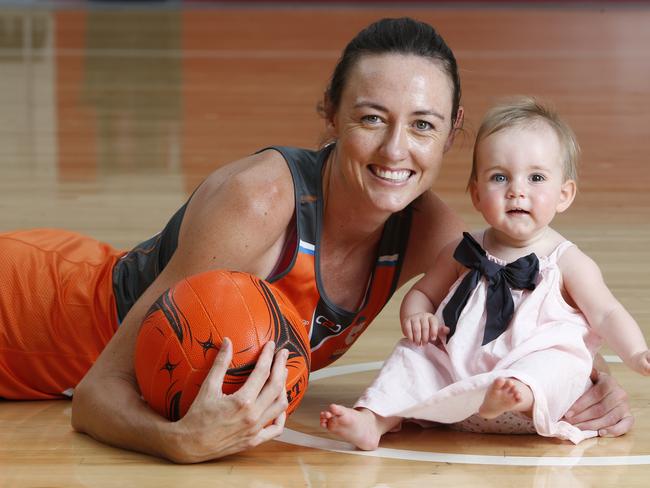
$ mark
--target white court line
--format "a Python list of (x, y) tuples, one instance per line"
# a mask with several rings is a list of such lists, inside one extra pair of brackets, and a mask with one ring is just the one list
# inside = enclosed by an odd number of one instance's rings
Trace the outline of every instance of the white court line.
[(622, 465), (645, 465), (650, 464), (650, 455), (626, 456), (597, 456), (587, 457), (575, 456), (559, 457), (478, 455), (434, 452), (381, 448), (371, 451), (359, 451), (353, 445), (343, 442), (319, 437), (285, 428), (283, 434), (274, 440), (291, 444), (334, 452), (364, 456), (415, 461), (443, 463), (520, 466), (599, 466)]
[(332, 367), (325, 368), (312, 373), (309, 376), (309, 382), (311, 382), (330, 377), (339, 376), (361, 372), (380, 369), (384, 361), (378, 361), (376, 362), (372, 362), (352, 364)]
[(615, 355), (604, 355), (603, 357), (607, 363), (621, 363), (623, 362), (621, 358)]
[[(546, 456), (512, 456), (478, 455), (434, 452), (381, 448), (371, 451), (359, 451), (352, 444), (311, 435), (285, 428), (283, 433), (276, 440), (289, 444), (335, 452), (363, 456), (427, 462), (490, 465), (525, 466), (602, 466), (625, 465), (650, 465), (650, 455), (616, 456), (591, 456), (587, 457), (577, 456), (554, 457)], [(317, 381), (325, 378), (379, 369), (383, 363), (380, 361), (325, 368), (310, 374), (310, 381)], [(603, 356), (607, 362), (617, 363), (622, 361), (616, 356)]]

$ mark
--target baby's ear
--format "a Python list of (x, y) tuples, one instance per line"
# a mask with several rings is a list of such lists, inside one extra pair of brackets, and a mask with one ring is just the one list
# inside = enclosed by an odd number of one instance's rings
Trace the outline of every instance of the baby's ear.
[(476, 182), (473, 178), (469, 183), (468, 188), (472, 202), (476, 210), (480, 212), (479, 203), (480, 203), (480, 199), (478, 190)]
[(556, 209), (558, 213), (561, 213), (568, 209), (574, 200), (577, 192), (577, 185), (575, 181), (571, 179), (569, 179), (562, 184), (560, 198)]

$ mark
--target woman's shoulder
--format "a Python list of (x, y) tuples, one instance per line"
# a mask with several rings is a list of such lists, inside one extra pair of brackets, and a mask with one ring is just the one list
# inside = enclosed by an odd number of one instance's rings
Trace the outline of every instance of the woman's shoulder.
[(432, 191), (427, 191), (412, 204), (413, 217), (406, 257), (404, 261), (403, 276), (407, 280), (431, 268), (436, 259), (441, 252), (454, 248), (462, 237), (462, 233), (465, 229), (465, 225), (461, 218), (438, 196)]
[(259, 152), (254, 153), (226, 164), (218, 168), (211, 173), (206, 181), (220, 182), (232, 179), (239, 183), (254, 183), (261, 180), (269, 180), (269, 176), (275, 176), (274, 180), (290, 178), (290, 172), (286, 161), (283, 154), (273, 148), (267, 148)]
[(215, 266), (241, 270), (264, 276), (271, 270), (281, 249), (294, 213), (295, 203), (291, 174), (281, 155), (274, 151), (266, 151), (240, 159), (218, 168), (200, 185), (189, 202), (180, 231), (178, 250), (185, 250), (181, 253), (183, 265), (188, 269), (201, 271)]
[[(460, 230), (464, 229), (465, 225), (459, 215), (433, 191), (429, 190), (424, 193), (411, 204), (413, 211), (413, 217), (416, 223), (427, 225), (437, 231), (443, 228), (447, 228), (457, 233)], [(421, 229), (426, 231), (426, 228)]]
[(291, 173), (284, 158), (279, 152), (269, 149), (248, 156), (219, 167), (211, 173), (197, 190), (195, 198), (211, 200), (216, 197), (227, 197), (236, 199), (242, 203), (248, 203), (253, 206), (261, 207), (266, 203), (276, 205), (284, 202), (293, 205), (293, 185)]
[(189, 203), (187, 210), (187, 218), (203, 223), (217, 221), (220, 215), (226, 215), (230, 225), (247, 225), (252, 228), (277, 228), (278, 232), (288, 225), (294, 213), (295, 205), (292, 176), (281, 154), (271, 150), (254, 154), (227, 164), (213, 171), (197, 189)]

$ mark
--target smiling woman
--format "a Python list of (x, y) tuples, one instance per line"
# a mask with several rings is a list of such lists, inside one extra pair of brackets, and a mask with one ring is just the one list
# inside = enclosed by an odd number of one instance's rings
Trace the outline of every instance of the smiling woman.
[[(340, 185), (355, 195), (362, 195), (367, 202), (365, 211), (375, 213), (378, 222), (386, 220), (386, 212), (391, 213), (401, 210), (420, 195), (431, 188), (441, 166), (443, 153), (449, 148), (453, 140), (453, 129), (462, 123), (462, 108), (453, 108), (453, 86), (442, 62), (410, 54), (367, 55), (359, 59), (349, 76), (349, 82), (342, 94), (340, 108), (328, 121), (328, 127), (337, 143), (334, 152), (336, 163), (329, 174), (332, 184)], [(457, 114), (452, 125), (452, 112)]]

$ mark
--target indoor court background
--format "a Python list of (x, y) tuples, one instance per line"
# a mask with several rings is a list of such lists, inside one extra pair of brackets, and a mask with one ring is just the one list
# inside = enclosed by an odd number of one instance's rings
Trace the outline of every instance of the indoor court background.
[[(531, 93), (551, 101), (574, 128), (583, 149), (578, 198), (570, 210), (556, 220), (556, 227), (598, 262), (610, 287), (650, 337), (650, 170), (650, 8), (644, 2), (538, 3), (436, 2), (362, 4), (159, 2), (0, 2), (0, 230), (48, 226), (77, 230), (126, 249), (157, 232), (203, 177), (218, 166), (272, 144), (317, 147), (325, 126), (314, 110), (342, 48), (360, 28), (381, 17), (408, 15), (433, 24), (442, 34), (457, 56), (461, 72), (466, 129), (446, 158), (435, 189), (474, 228), (482, 225), (465, 192), (474, 134), (486, 109), (502, 96)], [(318, 427), (318, 412), (330, 402), (351, 404), (370, 381), (400, 335), (397, 319), (401, 291), (350, 351), (329, 370), (315, 375), (300, 409), (289, 419), (283, 439), (215, 462), (185, 466), (106, 446), (70, 429), (70, 402), (0, 402), (0, 487), (190, 487), (201, 486), (306, 487), (509, 486), (532, 487), (648, 486), (650, 469), (650, 381), (613, 362), (610, 368), (628, 392), (637, 424), (625, 437), (592, 439), (576, 445), (534, 436), (495, 436), (413, 428), (385, 436), (378, 452), (362, 455), (335, 441)]]

